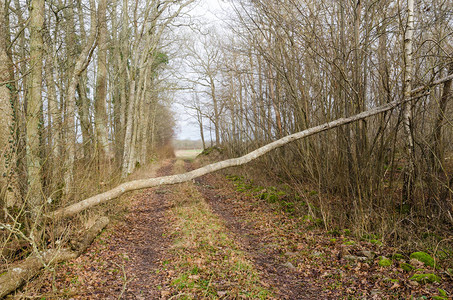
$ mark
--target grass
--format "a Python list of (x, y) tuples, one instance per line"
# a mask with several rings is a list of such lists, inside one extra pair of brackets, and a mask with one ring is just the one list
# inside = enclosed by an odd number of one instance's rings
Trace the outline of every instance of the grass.
[[(202, 196), (190, 182), (180, 185), (178, 193), (175, 193), (174, 204), (172, 211), (175, 226), (171, 235), (175, 237), (173, 246), (174, 256), (179, 258), (177, 263), (178, 273), (172, 284), (180, 294), (184, 294), (189, 299), (209, 298), (216, 299), (220, 297), (235, 298), (244, 297), (256, 299), (265, 299), (271, 296), (271, 292), (262, 285), (257, 271), (234, 240), (227, 234), (228, 230), (218, 217), (214, 215)], [(182, 163), (177, 162), (175, 166), (175, 172), (183, 171)]]
[(193, 149), (189, 150), (177, 150), (175, 151), (175, 155), (177, 158), (184, 159), (193, 159), (197, 156), (202, 152), (202, 149)]

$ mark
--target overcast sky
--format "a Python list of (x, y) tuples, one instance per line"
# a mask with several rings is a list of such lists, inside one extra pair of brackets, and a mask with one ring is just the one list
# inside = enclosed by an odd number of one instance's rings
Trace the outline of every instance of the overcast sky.
[[(207, 26), (221, 26), (222, 22), (222, 16), (224, 16), (229, 7), (227, 2), (220, 0), (200, 0), (198, 5), (189, 13), (193, 18), (199, 20)], [(175, 111), (177, 123), (176, 134), (177, 139), (184, 139), (199, 140), (200, 138), (199, 128), (196, 122), (180, 104), (176, 103), (173, 109)], [(187, 92), (182, 95), (185, 99), (190, 99), (191, 95)], [(205, 137), (209, 140), (209, 133), (205, 131)]]

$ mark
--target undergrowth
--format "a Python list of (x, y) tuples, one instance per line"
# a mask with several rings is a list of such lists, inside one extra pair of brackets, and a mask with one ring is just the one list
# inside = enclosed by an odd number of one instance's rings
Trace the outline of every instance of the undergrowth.
[[(319, 199), (318, 191), (311, 189), (298, 187), (294, 188), (287, 184), (265, 185), (256, 184), (253, 180), (243, 175), (229, 174), (225, 177), (234, 184), (236, 191), (255, 198), (265, 201), (271, 205), (277, 210), (286, 213), (291, 218), (299, 218), (309, 223), (308, 228), (323, 228), (334, 237), (342, 235), (347, 236), (351, 236), (358, 240), (365, 241), (378, 246), (383, 246), (384, 244), (397, 248), (399, 252), (404, 252), (408, 255), (412, 252), (420, 250), (426, 251), (434, 255), (438, 265), (441, 265), (447, 269), (452, 268), (452, 258), (453, 254), (452, 239), (447, 237), (442, 237), (437, 234), (430, 232), (424, 232), (420, 234), (419, 238), (428, 242), (425, 243), (419, 243), (417, 247), (409, 247), (415, 244), (406, 244), (400, 247), (396, 246), (387, 239), (382, 233), (373, 231), (367, 232), (359, 231), (354, 228), (342, 228), (341, 224), (336, 223), (334, 218), (326, 218), (325, 209), (318, 203), (324, 199)], [(351, 240), (344, 243), (353, 245), (355, 242)], [(244, 172), (237, 172), (240, 174)]]

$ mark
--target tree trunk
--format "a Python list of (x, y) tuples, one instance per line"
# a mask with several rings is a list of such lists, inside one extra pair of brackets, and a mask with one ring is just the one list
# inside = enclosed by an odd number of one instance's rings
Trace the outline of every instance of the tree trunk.
[(125, 134), (123, 152), (122, 173), (121, 177), (126, 178), (128, 174), (130, 153), (131, 153), (132, 141), (133, 120), (133, 116), (135, 103), (134, 104), (135, 98), (135, 81), (133, 78), (130, 85), (130, 93), (128, 106), (127, 113), (127, 118)]
[[(56, 83), (54, 79), (54, 75), (56, 63), (54, 42), (48, 42), (46, 45), (45, 79), (46, 82), (49, 119), (48, 122), (49, 130), (48, 143), (50, 148), (49, 155), (50, 153), (51, 179), (51, 191), (55, 187), (58, 180), (59, 161), (61, 152), (60, 138), (61, 124), (60, 109), (59, 111), (56, 87)], [(46, 39), (51, 41), (50, 33), (46, 27)]]
[[(405, 147), (407, 158), (407, 163), (404, 175), (403, 197), (404, 201), (412, 199), (415, 180), (415, 161), (414, 144), (412, 132), (412, 110), (410, 102), (406, 101), (403, 105), (403, 124), (406, 141)], [(408, 100), (411, 96), (412, 64), (412, 42), (414, 27), (414, 0), (407, 0), (407, 22), (404, 40), (404, 60), (405, 64), (404, 69), (404, 98)]]
[(67, 109), (67, 135), (66, 146), (67, 152), (64, 167), (64, 172), (65, 194), (68, 195), (72, 188), (74, 174), (73, 174), (75, 158), (76, 144), (75, 109), (75, 101), (76, 89), (79, 81), (79, 77), (86, 68), (91, 59), (91, 57), (96, 46), (96, 24), (95, 5), (93, 0), (91, 0), (90, 4), (92, 12), (90, 34), (85, 46), (77, 58), (73, 71), (70, 75), (67, 93), (66, 95)]
[(6, 49), (7, 42), (6, 39), (6, 34), (9, 34), (6, 29), (5, 18), (5, 4), (3, 0), (0, 0), (0, 128), (4, 129), (0, 132), (0, 207), (10, 207), (19, 204), (19, 195), (17, 186), (16, 161), (15, 127), (14, 112), (14, 104), (12, 92), (14, 80), (11, 76), (10, 69), (12, 65)]
[[(450, 97), (451, 93), (452, 80), (450, 79), (444, 83), (436, 120), (434, 126), (433, 132), (431, 137), (432, 143), (431, 162), (431, 166), (435, 173), (439, 173), (442, 169), (444, 158), (444, 153), (442, 139), (442, 130), (444, 123), (446, 112), (447, 104)], [(449, 63), (448, 75), (453, 75), (453, 63)]]
[(107, 0), (102, 0), (99, 2), (98, 13), (98, 61), (96, 87), (95, 112), (95, 124), (97, 136), (97, 143), (100, 154), (100, 160), (101, 164), (110, 161), (113, 157), (111, 152), (108, 138), (107, 117), (106, 111), (107, 89), (107, 27), (106, 15), (107, 5)]
[(30, 64), (31, 68), (28, 92), (26, 119), (26, 153), (28, 184), (28, 192), (27, 194), (28, 206), (34, 217), (38, 217), (42, 202), (41, 166), (40, 155), (40, 112), (42, 104), (42, 74), (44, 46), (43, 43), (43, 35), (45, 4), (44, 0), (31, 0), (30, 25)]

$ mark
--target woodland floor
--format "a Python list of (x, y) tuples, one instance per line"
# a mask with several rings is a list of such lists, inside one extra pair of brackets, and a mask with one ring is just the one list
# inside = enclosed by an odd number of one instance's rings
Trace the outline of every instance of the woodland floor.
[[(241, 299), (406, 299), (412, 296), (416, 299), (427, 299), (442, 295), (444, 290), (450, 297), (453, 293), (451, 277), (444, 272), (420, 265), (416, 266), (425, 273), (435, 273), (443, 279), (441, 283), (422, 284), (409, 280), (415, 271), (404, 272), (396, 259), (390, 267), (379, 267), (378, 256), (392, 256), (394, 250), (368, 241), (352, 239), (346, 232), (328, 233), (313, 221), (287, 212), (279, 206), (238, 190), (234, 183), (221, 174), (211, 174), (189, 183), (144, 190), (130, 197), (125, 216), (114, 222), (98, 237), (85, 254), (75, 260), (59, 265), (52, 271), (46, 271), (17, 294), (15, 298), (64, 299), (198, 299), (204, 298)], [(166, 175), (183, 172), (194, 167), (192, 163), (179, 160), (168, 160), (163, 163), (156, 175)], [(409, 262), (407, 257), (401, 257), (403, 261)]]

